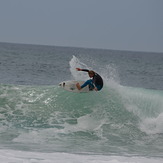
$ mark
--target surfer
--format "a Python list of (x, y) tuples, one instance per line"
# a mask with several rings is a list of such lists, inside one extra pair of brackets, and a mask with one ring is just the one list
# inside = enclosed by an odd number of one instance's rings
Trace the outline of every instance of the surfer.
[(103, 80), (101, 76), (95, 72), (91, 70), (76, 68), (77, 71), (83, 71), (88, 72), (88, 74), (91, 79), (87, 80), (84, 84), (80, 86), (79, 82), (78, 84), (77, 82), (76, 86), (78, 89), (79, 90), (80, 90), (88, 85), (89, 85), (89, 89), (92, 90), (100, 91), (102, 89), (103, 85)]

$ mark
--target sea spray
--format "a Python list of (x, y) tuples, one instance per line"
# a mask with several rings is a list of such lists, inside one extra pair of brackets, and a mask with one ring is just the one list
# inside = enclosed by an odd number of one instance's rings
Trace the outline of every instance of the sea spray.
[(88, 69), (88, 66), (85, 64), (79, 61), (79, 59), (77, 57), (73, 56), (69, 63), (70, 65), (70, 71), (73, 78), (73, 79), (77, 80), (81, 80), (82, 81), (88, 78), (88, 74), (87, 73), (79, 72), (75, 69), (77, 68)]

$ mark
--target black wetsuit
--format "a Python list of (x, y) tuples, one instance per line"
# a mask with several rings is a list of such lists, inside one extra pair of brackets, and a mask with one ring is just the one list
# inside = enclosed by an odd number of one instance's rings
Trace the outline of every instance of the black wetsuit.
[[(81, 87), (82, 88), (86, 86), (87, 85), (89, 85), (92, 90), (94, 88), (94, 86), (99, 90), (101, 90), (103, 86), (103, 80), (101, 76), (98, 74), (96, 72), (92, 79), (86, 81)], [(89, 72), (89, 70), (85, 69), (80, 70), (82, 71)]]

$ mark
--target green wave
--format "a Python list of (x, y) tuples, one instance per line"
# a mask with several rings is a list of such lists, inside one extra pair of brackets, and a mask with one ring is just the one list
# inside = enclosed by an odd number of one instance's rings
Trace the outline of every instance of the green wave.
[[(74, 141), (78, 141), (80, 145), (80, 151), (92, 150), (91, 143), (96, 147), (95, 151), (98, 152), (103, 151), (104, 153), (109, 151), (115, 152), (120, 146), (124, 147), (124, 151), (131, 152), (132, 146), (135, 145), (138, 149), (141, 145), (140, 153), (145, 150), (145, 145), (149, 140), (152, 134), (162, 134), (163, 132), (161, 124), (163, 120), (158, 116), (162, 117), (163, 109), (163, 101), (162, 103), (163, 91), (149, 90), (138, 88), (133, 88), (118, 86), (115, 88), (110, 88), (105, 86), (103, 90), (99, 92), (81, 93), (72, 93), (64, 90), (57, 86), (27, 86), (5, 85), (0, 85), (0, 121), (1, 133), (9, 134), (8, 130), (16, 132), (9, 135), (11, 142), (18, 143), (25, 143), (29, 144), (35, 141), (36, 144), (40, 144), (40, 140), (44, 144), (47, 140), (50, 145), (58, 143), (60, 149), (66, 151), (65, 144), (70, 145), (74, 144)], [(37, 139), (28, 139), (31, 135)], [(4, 135), (1, 135), (0, 137), (4, 142)], [(162, 143), (161, 138), (156, 143)], [(73, 146), (74, 150), (77, 149), (76, 145)], [(156, 147), (150, 150), (155, 151)], [(84, 144), (87, 145), (88, 150)]]

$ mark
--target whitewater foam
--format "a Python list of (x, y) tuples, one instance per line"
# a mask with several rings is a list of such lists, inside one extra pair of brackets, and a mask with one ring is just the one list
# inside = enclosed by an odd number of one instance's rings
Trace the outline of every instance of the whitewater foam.
[(159, 114), (157, 117), (153, 118), (155, 117), (151, 118), (148, 118), (144, 119), (140, 125), (141, 130), (147, 133), (148, 134), (163, 134), (163, 113)]
[(2, 163), (22, 163), (20, 162), (29, 163), (66, 163), (64, 162), (69, 163), (75, 162), (82, 163), (117, 163), (162, 163), (163, 160), (158, 158), (154, 158), (136, 157), (132, 157), (118, 156), (114, 156), (96, 155), (75, 154), (63, 153), (58, 152), (56, 153), (48, 153), (30, 152), (21, 151), (9, 150), (0, 150), (0, 159)]

